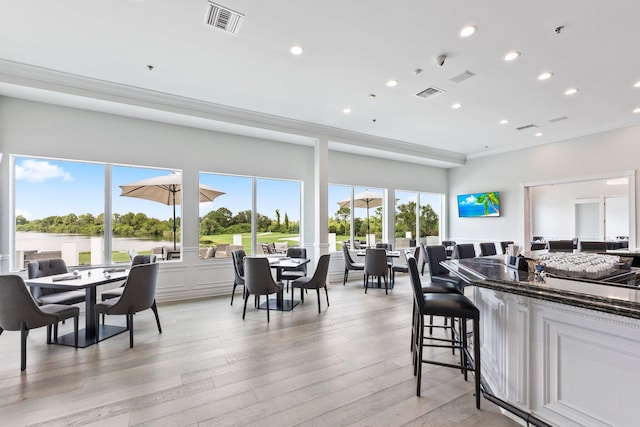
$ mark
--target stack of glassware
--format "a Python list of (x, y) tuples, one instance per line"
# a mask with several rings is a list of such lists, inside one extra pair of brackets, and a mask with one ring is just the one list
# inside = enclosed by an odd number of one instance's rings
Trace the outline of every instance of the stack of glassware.
[(549, 253), (538, 256), (536, 262), (544, 264), (544, 270), (551, 274), (574, 278), (600, 279), (611, 275), (620, 269), (620, 256), (586, 253)]

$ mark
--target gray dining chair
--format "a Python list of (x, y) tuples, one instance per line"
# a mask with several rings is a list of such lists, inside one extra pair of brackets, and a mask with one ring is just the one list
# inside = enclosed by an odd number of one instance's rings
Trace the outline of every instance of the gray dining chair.
[(476, 256), (475, 248), (473, 243), (466, 243), (462, 244), (457, 244), (454, 248), (452, 258), (455, 259), (460, 259), (475, 258)]
[(381, 277), (384, 281), (385, 285), (385, 293), (388, 294), (388, 279), (387, 281), (388, 268), (386, 250), (381, 248), (371, 248), (366, 250), (365, 257), (365, 265), (364, 269), (365, 277), (365, 292), (366, 294), (369, 287), (369, 279), (372, 277), (377, 277), (378, 281), (378, 288), (381, 284)]
[(39, 307), (29, 292), (23, 279), (16, 275), (2, 275), (0, 279), (0, 335), (4, 330), (21, 332), (21, 371), (26, 370), (26, 347), (29, 330), (47, 325), (47, 343), (51, 344), (51, 329), (54, 328), (54, 341), (57, 341), (57, 322), (70, 318), (74, 318), (74, 342), (76, 349), (78, 345), (78, 329), (79, 307), (59, 304), (46, 304)]
[(316, 289), (318, 301), (318, 312), (321, 313), (320, 300), (320, 289), (324, 287), (327, 301), (327, 306), (329, 306), (329, 302), (327, 286), (327, 278), (330, 259), (330, 254), (325, 254), (320, 257), (316, 269), (312, 277), (304, 277), (296, 279), (291, 282), (291, 306), (293, 307), (294, 303), (293, 298), (295, 288), (300, 288), (301, 292), (301, 302), (304, 303), (304, 294), (303, 290), (310, 289)]
[(246, 293), (243, 312), (243, 320), (245, 319), (247, 303), (251, 294), (258, 296), (265, 295), (267, 300), (266, 304), (267, 308), (267, 320), (270, 321), (269, 295), (272, 294), (282, 292), (283, 288), (283, 283), (276, 283), (272, 276), (269, 261), (266, 257), (257, 257), (245, 256), (244, 261), (245, 285)]
[(486, 256), (496, 255), (497, 253), (495, 243), (491, 242), (483, 242), (479, 244), (480, 251), (480, 255), (481, 257)]
[[(157, 263), (149, 263), (132, 266), (124, 286), (122, 294), (119, 298), (113, 298), (99, 303), (95, 305), (95, 320), (98, 325), (99, 314), (114, 315), (125, 315), (127, 319), (127, 327), (130, 337), (130, 348), (133, 347), (133, 318), (134, 314), (148, 309), (152, 309), (155, 315), (159, 333), (162, 333), (162, 331), (157, 311), (155, 296), (159, 266)], [(96, 330), (96, 342), (99, 342), (99, 327)]]
[(342, 248), (345, 268), (344, 272), (343, 281), (343, 287), (348, 279), (349, 271), (364, 271), (364, 263), (354, 262), (350, 254), (348, 246), (343, 244)]
[(234, 269), (234, 282), (232, 291), (231, 304), (232, 306), (236, 288), (238, 286), (242, 286), (243, 294), (243, 300), (246, 296), (245, 284), (244, 275), (244, 258), (246, 257), (246, 253), (243, 249), (239, 249), (231, 251), (233, 265)]
[[(104, 301), (108, 299), (115, 298), (122, 296), (126, 282), (121, 285), (122, 286), (116, 288), (104, 291), (101, 294), (101, 300)], [(136, 255), (133, 257), (131, 266), (139, 265), (144, 264), (155, 263), (157, 258), (154, 254), (150, 255)], [(159, 323), (159, 317), (157, 311), (156, 305), (154, 300), (154, 304), (152, 307), (158, 323)], [(104, 313), (102, 319), (104, 324)]]
[[(86, 294), (84, 290), (79, 290), (75, 291), (71, 290), (49, 289), (35, 287), (31, 287), (31, 293), (38, 305), (55, 304), (75, 304), (85, 301)], [(69, 273), (64, 259), (43, 259), (29, 262), (27, 267), (28, 269), (28, 278), (33, 279), (60, 274)]]
[[(305, 264), (297, 267), (287, 267), (283, 269), (280, 276), (283, 281), (286, 280), (286, 286), (288, 290), (290, 280), (295, 280), (299, 278), (307, 276), (307, 265)], [(286, 257), (291, 258), (307, 259), (307, 253), (306, 248), (296, 247), (289, 247), (286, 252)]]

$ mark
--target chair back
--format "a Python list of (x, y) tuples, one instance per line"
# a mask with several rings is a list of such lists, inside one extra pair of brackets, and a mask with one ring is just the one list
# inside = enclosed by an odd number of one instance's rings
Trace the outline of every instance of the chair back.
[[(65, 261), (62, 259), (43, 259), (41, 260), (35, 260), (28, 263), (28, 275), (29, 279), (44, 277), (54, 275), (68, 273), (68, 270)], [(64, 290), (33, 287), (30, 290), (33, 295), (40, 304), (40, 297), (44, 295), (48, 295), (56, 293), (65, 292)]]
[(318, 288), (323, 287), (326, 283), (326, 282), (330, 260), (330, 254), (323, 254), (319, 259), (314, 273), (308, 284), (313, 285)]
[[(410, 278), (412, 285), (414, 298), (419, 312), (424, 314), (425, 310), (425, 303), (423, 294), (421, 281), (418, 270), (417, 263), (415, 257), (409, 256), (407, 258), (407, 262)], [(438, 245), (436, 246), (441, 246), (444, 250), (444, 246)]]
[(485, 242), (479, 244), (480, 250), (480, 256), (485, 256), (496, 255), (497, 253), (495, 243), (491, 242)]
[[(307, 253), (306, 248), (298, 247), (289, 247), (286, 252), (286, 256), (290, 258), (307, 259)], [(295, 270), (304, 271), (306, 276), (307, 268), (307, 263), (294, 268), (288, 268), (285, 270)]]
[(270, 294), (278, 292), (279, 288), (272, 276), (269, 261), (266, 257), (261, 257), (245, 256), (244, 261), (244, 274), (245, 286), (248, 292), (255, 295), (261, 295)]
[(68, 272), (66, 264), (63, 259), (44, 259), (42, 260), (38, 260), (32, 261), (28, 263), (28, 275), (29, 279), (33, 279), (43, 277), (59, 274), (63, 274)]
[(585, 252), (606, 252), (607, 248), (607, 244), (606, 241), (580, 241), (580, 251)]
[(508, 247), (510, 244), (514, 244), (514, 241), (501, 241), (500, 244), (501, 249), (503, 254), (506, 254), (507, 252)]
[(388, 243), (376, 243), (376, 248), (383, 249), (390, 251), (392, 251), (392, 244)]
[(291, 247), (287, 248), (286, 256), (292, 258), (307, 258), (307, 253), (306, 248), (296, 247)]
[(143, 264), (155, 263), (156, 261), (156, 255), (151, 254), (153, 255), (135, 255), (132, 260), (132, 266)]
[(21, 322), (25, 322), (28, 330), (50, 324), (58, 318), (56, 314), (49, 314), (42, 312), (29, 292), (26, 285), (21, 277), (17, 275), (4, 275), (0, 277), (0, 328), (11, 331), (16, 331), (21, 330)]
[(235, 281), (236, 284), (244, 284), (244, 259), (246, 256), (246, 252), (241, 249), (231, 251), (233, 261)]
[(364, 272), (369, 275), (374, 276), (386, 276), (388, 268), (386, 250), (379, 248), (372, 248), (366, 249), (365, 260), (365, 267)]
[(148, 264), (140, 264), (136, 265), (131, 268), (121, 296), (118, 302), (109, 310), (109, 314), (127, 314), (131, 307), (133, 313), (145, 310), (151, 308), (155, 300), (158, 273), (159, 267), (159, 263), (150, 263)]
[(431, 278), (435, 275), (444, 274), (448, 274), (448, 270), (441, 265), (440, 262), (447, 260), (446, 249), (444, 245), (430, 245), (426, 247), (426, 259), (429, 266), (429, 273)]
[(473, 258), (476, 256), (474, 244), (470, 243), (465, 244), (456, 244), (452, 257), (455, 259), (460, 259)]
[(561, 252), (573, 252), (574, 247), (573, 244), (573, 240), (550, 240), (547, 242), (549, 251), (554, 252), (554, 251)]
[(353, 266), (354, 262), (350, 254), (349, 250), (348, 245), (343, 245), (342, 247), (344, 258), (344, 262), (350, 266)]

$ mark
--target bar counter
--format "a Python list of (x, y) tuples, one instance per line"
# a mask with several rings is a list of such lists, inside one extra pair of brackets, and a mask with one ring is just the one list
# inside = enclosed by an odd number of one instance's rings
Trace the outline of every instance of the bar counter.
[(637, 398), (640, 387), (640, 289), (632, 282), (619, 284), (600, 281), (546, 276), (542, 281), (538, 275), (506, 266), (505, 255), (469, 259), (444, 261), (443, 265), (467, 283), (466, 294), (471, 297), (481, 313), (481, 347), (482, 379), (488, 390), (485, 396), (507, 409), (506, 415), (513, 417), (512, 412), (535, 425), (572, 426), (637, 426), (640, 419), (640, 405)]

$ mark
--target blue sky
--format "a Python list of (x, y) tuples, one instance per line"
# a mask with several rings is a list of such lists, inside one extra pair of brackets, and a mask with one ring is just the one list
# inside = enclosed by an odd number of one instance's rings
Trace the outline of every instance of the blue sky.
[[(24, 215), (28, 220), (55, 215), (80, 214), (89, 213), (97, 215), (103, 212), (104, 198), (104, 166), (99, 164), (28, 158), (16, 158), (16, 215)], [(119, 166), (112, 166), (112, 205), (114, 213), (141, 212), (160, 219), (171, 219), (173, 207), (147, 200), (120, 196), (119, 186), (149, 178), (170, 174), (172, 170)], [(300, 219), (301, 182), (257, 178), (257, 205), (259, 213), (275, 219), (275, 209), (279, 209), (283, 220), (285, 211), (293, 222)], [(225, 193), (210, 203), (200, 203), (200, 216), (221, 207), (229, 208), (235, 215), (238, 211), (251, 209), (251, 178), (239, 176), (200, 173), (200, 182)], [(330, 185), (328, 197), (328, 216), (334, 216), (339, 207), (338, 201), (350, 198), (351, 186)], [(414, 201), (417, 193), (396, 191), (399, 204)], [(439, 196), (422, 193), (422, 204), (429, 203), (435, 208), (439, 205)], [(361, 187), (354, 187), (355, 194), (366, 190), (383, 193), (382, 189)], [(355, 217), (366, 218), (366, 208), (356, 208)], [(180, 217), (180, 206), (175, 213)]]

